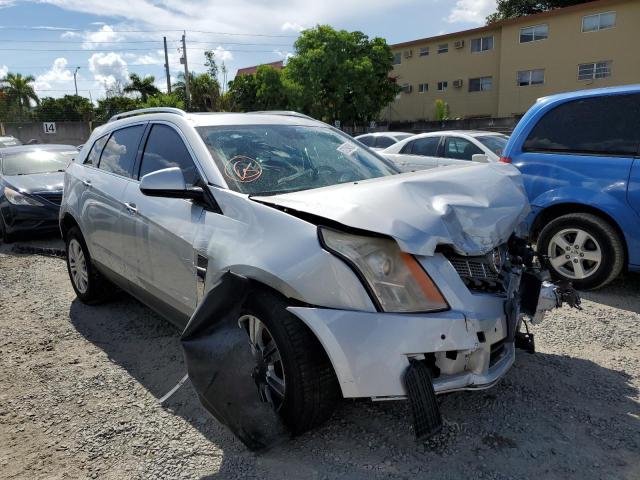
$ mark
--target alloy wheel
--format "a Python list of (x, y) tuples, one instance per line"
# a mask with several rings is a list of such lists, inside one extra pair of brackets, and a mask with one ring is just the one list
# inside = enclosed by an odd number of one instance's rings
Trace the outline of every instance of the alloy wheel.
[(77, 239), (74, 238), (69, 241), (67, 256), (68, 256), (69, 268), (73, 282), (78, 291), (83, 294), (86, 293), (88, 286), (88, 271), (85, 256), (81, 245)]
[(285, 398), (286, 388), (284, 369), (280, 352), (271, 333), (264, 323), (257, 317), (253, 315), (244, 315), (239, 320), (239, 326), (247, 332), (253, 357), (255, 361), (253, 376), (256, 383), (261, 400), (271, 404), (276, 412), (281, 408)]
[(550, 263), (558, 273), (570, 279), (581, 280), (590, 276), (596, 272), (603, 260), (601, 247), (595, 238), (587, 232), (578, 228), (569, 228), (557, 232), (551, 239), (548, 246), (548, 254)]

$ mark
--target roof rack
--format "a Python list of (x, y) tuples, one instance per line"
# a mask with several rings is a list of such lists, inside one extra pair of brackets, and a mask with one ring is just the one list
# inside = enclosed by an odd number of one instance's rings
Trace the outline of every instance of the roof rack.
[(133, 116), (145, 114), (158, 113), (169, 113), (179, 115), (184, 117), (188, 114), (183, 110), (178, 108), (166, 107), (152, 107), (146, 108), (138, 109), (117, 114), (112, 116), (109, 120), (110, 122)]
[(253, 114), (269, 114), (274, 115), (289, 116), (303, 118), (311, 120), (315, 120), (310, 116), (294, 111), (274, 110), (272, 111), (259, 111), (247, 112)]

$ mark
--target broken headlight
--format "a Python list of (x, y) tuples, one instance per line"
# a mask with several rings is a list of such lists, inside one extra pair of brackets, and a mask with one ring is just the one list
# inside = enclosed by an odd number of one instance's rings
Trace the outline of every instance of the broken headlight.
[(385, 238), (355, 235), (320, 227), (320, 236), (325, 248), (349, 263), (362, 280), (380, 309), (387, 312), (424, 312), (444, 310), (450, 307), (432, 280), (412, 255), (402, 252), (395, 241)]

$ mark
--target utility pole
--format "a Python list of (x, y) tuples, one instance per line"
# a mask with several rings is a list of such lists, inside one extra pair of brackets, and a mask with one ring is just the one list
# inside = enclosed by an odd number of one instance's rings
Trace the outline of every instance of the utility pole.
[(186, 39), (186, 31), (184, 31), (182, 38), (182, 45), (183, 55), (181, 59), (181, 64), (182, 62), (184, 66), (185, 82), (185, 94), (186, 106), (188, 107), (190, 102), (189, 83), (189, 73), (187, 60)]
[(76, 75), (77, 77), (77, 73), (80, 68), (78, 65), (75, 70), (73, 75), (74, 79), (75, 93), (76, 96), (78, 96), (77, 82)]
[(167, 86), (167, 90), (168, 94), (171, 94), (171, 88), (170, 73), (168, 61), (167, 41), (166, 37), (162, 37), (164, 38), (164, 43), (165, 65), (166, 78)]

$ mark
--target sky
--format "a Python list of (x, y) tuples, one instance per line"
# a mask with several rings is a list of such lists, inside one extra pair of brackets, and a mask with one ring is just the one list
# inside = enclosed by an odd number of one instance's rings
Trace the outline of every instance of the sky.
[(130, 72), (142, 76), (153, 75), (159, 88), (166, 92), (166, 79), (164, 68), (163, 37), (167, 36), (171, 82), (184, 67), (180, 64), (182, 32), (186, 31), (188, 65), (191, 71), (204, 72), (204, 50), (215, 50), (218, 65), (224, 63), (228, 71), (227, 81), (231, 80), (238, 68), (285, 59), (295, 51), (293, 45), (301, 29), (327, 23), (337, 29), (359, 30), (371, 37), (383, 37), (391, 44), (481, 26), (487, 15), (495, 10), (495, 0), (122, 0), (0, 0), (0, 79), (9, 71), (34, 75), (36, 91), (40, 97), (58, 97), (75, 92), (73, 73), (77, 70), (78, 93), (95, 101), (105, 96), (105, 89), (118, 82), (125, 84)]

